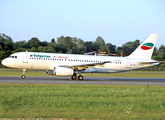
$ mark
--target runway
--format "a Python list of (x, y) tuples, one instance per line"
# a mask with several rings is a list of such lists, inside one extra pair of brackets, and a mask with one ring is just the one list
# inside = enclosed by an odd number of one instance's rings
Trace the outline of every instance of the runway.
[(92, 84), (109, 85), (150, 85), (161, 86), (165, 86), (165, 78), (133, 78), (115, 77), (97, 77), (85, 77), (85, 79), (83, 81), (73, 80), (72, 81), (70, 77), (27, 77), (24, 79), (19, 78), (21, 77), (0, 77), (0, 83), (27, 83), (44, 84)]

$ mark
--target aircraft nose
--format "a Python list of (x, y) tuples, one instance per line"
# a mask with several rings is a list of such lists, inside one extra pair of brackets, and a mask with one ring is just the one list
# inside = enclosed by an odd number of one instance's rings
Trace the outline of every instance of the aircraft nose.
[(2, 65), (6, 66), (8, 62), (7, 61), (5, 58), (4, 60), (2, 60), (1, 64), (2, 62)]

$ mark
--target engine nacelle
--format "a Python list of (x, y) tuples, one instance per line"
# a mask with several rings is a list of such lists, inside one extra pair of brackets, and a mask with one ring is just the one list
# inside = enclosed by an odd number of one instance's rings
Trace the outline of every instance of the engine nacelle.
[(53, 75), (65, 76), (69, 76), (74, 74), (74, 73), (73, 69), (69, 68), (61, 67), (54, 67), (54, 70), (49, 70), (45, 72), (46, 74)]

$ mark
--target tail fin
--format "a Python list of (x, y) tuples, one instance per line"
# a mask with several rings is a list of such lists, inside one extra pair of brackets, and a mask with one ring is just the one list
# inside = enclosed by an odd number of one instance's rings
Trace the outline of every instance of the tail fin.
[(133, 58), (138, 58), (147, 59), (151, 59), (151, 58), (155, 45), (158, 35), (159, 34), (150, 34), (141, 45), (138, 46), (133, 53), (132, 53), (128, 56), (126, 57)]

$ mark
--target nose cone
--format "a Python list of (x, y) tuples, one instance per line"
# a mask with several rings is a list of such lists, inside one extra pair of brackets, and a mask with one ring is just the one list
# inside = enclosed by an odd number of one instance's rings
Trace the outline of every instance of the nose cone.
[(7, 66), (8, 62), (6, 59), (3, 59), (1, 63), (5, 66)]
[(7, 66), (5, 67), (10, 67), (10, 63), (11, 63), (7, 58), (2, 60), (2, 65)]
[(15, 63), (14, 59), (6, 58), (3, 60), (2, 59), (2, 63), (4, 66), (14, 68), (15, 67)]

